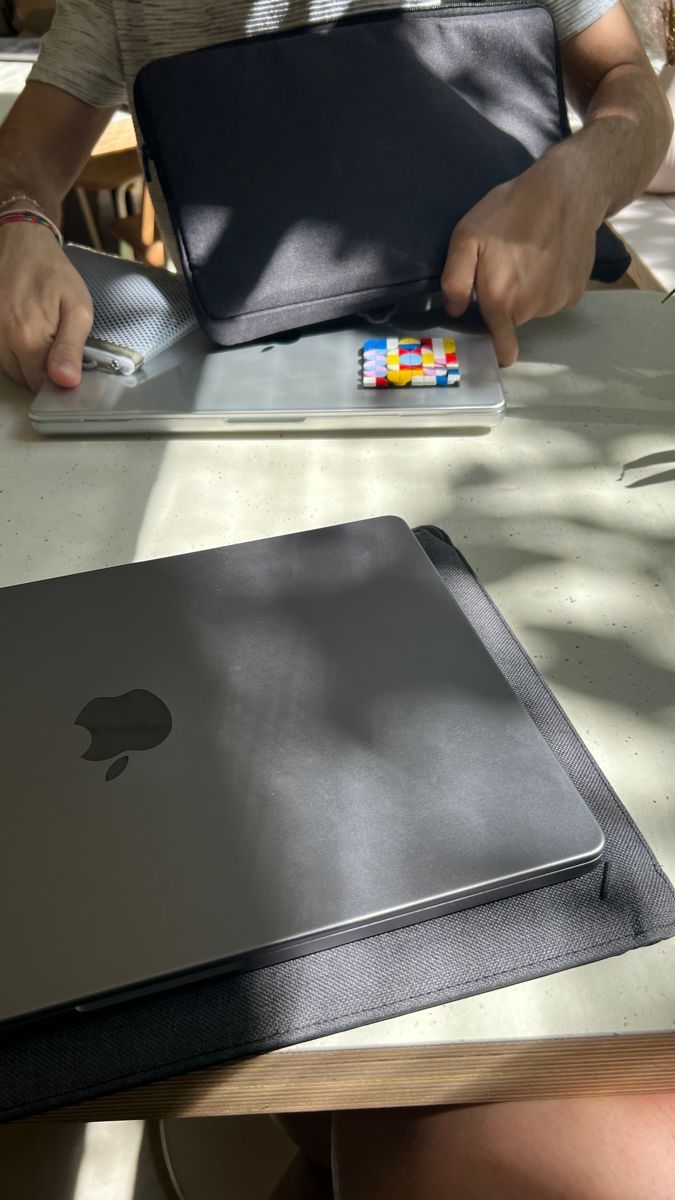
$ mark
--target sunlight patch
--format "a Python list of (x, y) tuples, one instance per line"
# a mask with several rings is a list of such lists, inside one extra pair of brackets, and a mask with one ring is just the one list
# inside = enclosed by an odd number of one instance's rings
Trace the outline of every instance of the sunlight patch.
[(271, 18), (269, 0), (254, 0), (247, 17), (245, 28), (246, 34), (250, 35), (282, 26), (291, 0), (285, 0), (275, 5), (274, 13), (275, 19), (272, 23)]
[(84, 1133), (84, 1141), (81, 1160), (71, 1200), (113, 1200), (132, 1200), (136, 1194), (138, 1163), (144, 1132), (144, 1121), (96, 1122), (87, 1124)]

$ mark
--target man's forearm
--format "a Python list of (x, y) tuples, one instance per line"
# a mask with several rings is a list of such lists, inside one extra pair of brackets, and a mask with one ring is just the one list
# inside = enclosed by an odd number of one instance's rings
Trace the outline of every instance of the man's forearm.
[(596, 255), (596, 232), (602, 221), (642, 191), (653, 176), (665, 152), (672, 129), (672, 117), (623, 4), (614, 3), (601, 17), (561, 44), (561, 56), (568, 96), (586, 122), (582, 131), (552, 148), (517, 178), (494, 189), (465, 216), (453, 233), (441, 282), (446, 308), (452, 318), (466, 311), (473, 290), (494, 343), (500, 366), (509, 366), (518, 358), (517, 327), (534, 318), (554, 314), (578, 302), (586, 288)]
[(55, 222), (59, 223), (62, 198), (55, 180), (51, 179), (49, 170), (39, 160), (38, 156), (27, 147), (24, 142), (18, 141), (10, 135), (3, 136), (0, 130), (0, 207), (19, 207), (31, 199)]
[(92, 148), (109, 120), (111, 113), (85, 104), (59, 89), (36, 83), (27, 85), (0, 129), (0, 207), (14, 201), (13, 197), (26, 197), (36, 202), (52, 220), (59, 221), (61, 202), (86, 162)]
[(664, 158), (673, 130), (672, 113), (655, 77), (642, 67), (626, 64), (613, 68), (598, 86), (586, 110), (584, 128), (545, 156), (555, 162), (563, 180), (600, 223), (644, 191)]

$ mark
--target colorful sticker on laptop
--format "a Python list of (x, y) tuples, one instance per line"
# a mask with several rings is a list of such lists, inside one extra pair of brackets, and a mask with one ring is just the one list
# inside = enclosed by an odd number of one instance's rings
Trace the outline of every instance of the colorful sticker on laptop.
[(361, 350), (361, 383), (363, 387), (376, 388), (399, 387), (446, 387), (460, 385), (460, 373), (455, 344), (453, 338), (436, 338), (391, 337), (387, 338), (373, 338), (366, 341)]

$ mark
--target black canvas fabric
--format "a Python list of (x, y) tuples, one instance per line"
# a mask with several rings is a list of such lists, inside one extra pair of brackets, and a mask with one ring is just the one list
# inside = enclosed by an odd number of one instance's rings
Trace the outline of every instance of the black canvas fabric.
[[(158, 177), (168, 206), (195, 312), (208, 335), (219, 344), (230, 345), (397, 301), (437, 289), (452, 228), (491, 188), (516, 176), (569, 132), (554, 25), (549, 11), (537, 5), (476, 3), (422, 11), (388, 12), (228, 43), (152, 62), (138, 72), (134, 92), (148, 175)], [(622, 243), (604, 225), (598, 233), (594, 278), (609, 282), (621, 277), (631, 261)]]
[(254, 971), (195, 983), (118, 1006), (0, 1031), (0, 1119), (7, 1120), (243, 1056), (253, 1054), (537, 977), (648, 945), (675, 934), (675, 892), (637, 828), (579, 738), (537, 670), (461, 556), (442, 531), (430, 528), (416, 531), (421, 544), (598, 820), (606, 839), (606, 862), (579, 878)]

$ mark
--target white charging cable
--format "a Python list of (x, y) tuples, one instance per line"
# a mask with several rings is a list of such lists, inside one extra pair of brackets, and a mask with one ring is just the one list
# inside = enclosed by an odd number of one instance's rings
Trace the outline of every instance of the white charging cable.
[(176, 1176), (168, 1146), (164, 1119), (158, 1120), (158, 1130), (160, 1147), (166, 1173), (174, 1193), (176, 1200), (187, 1200)]

